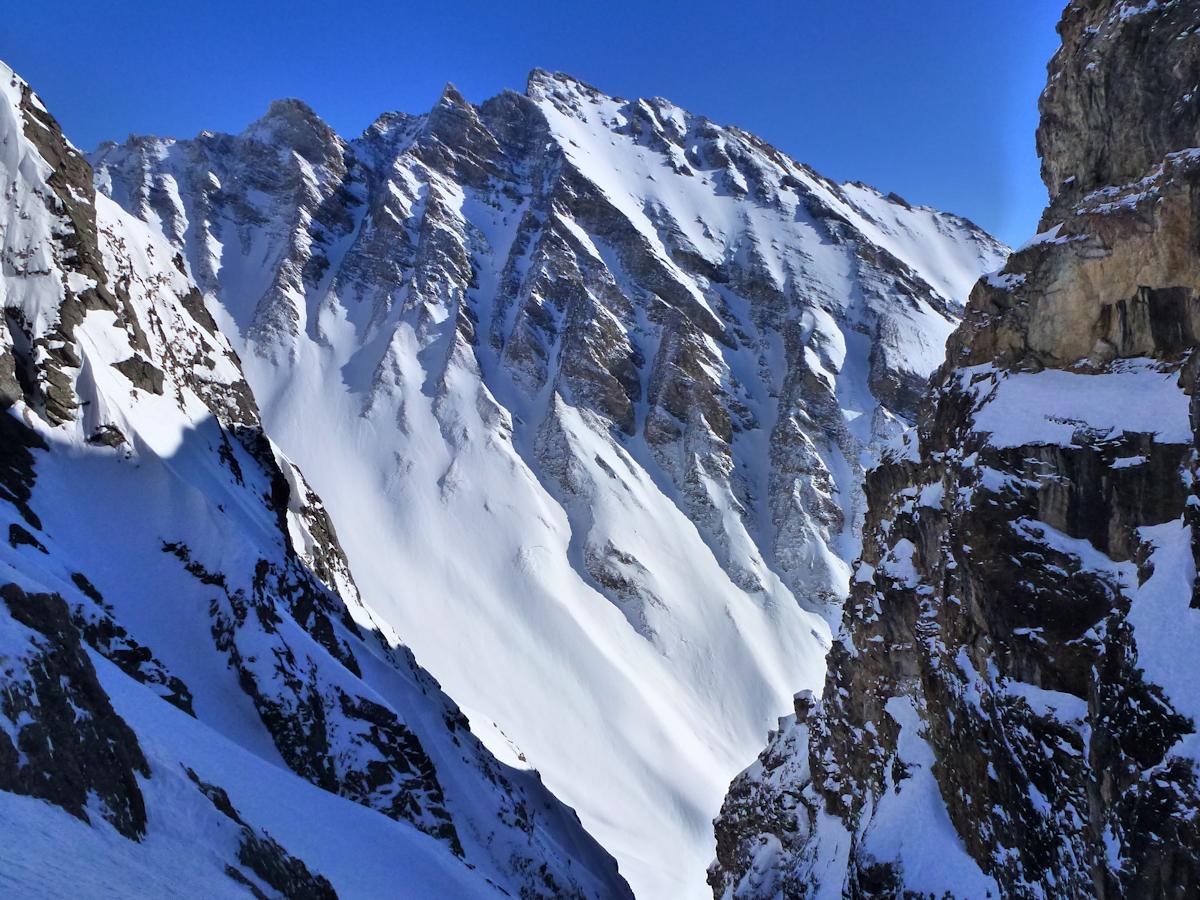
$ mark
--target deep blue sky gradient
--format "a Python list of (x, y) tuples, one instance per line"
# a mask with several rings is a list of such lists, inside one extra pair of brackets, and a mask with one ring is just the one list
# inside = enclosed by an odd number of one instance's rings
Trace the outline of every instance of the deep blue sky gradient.
[(33, 84), (76, 145), (86, 148), (136, 132), (190, 137), (202, 129), (238, 131), (264, 111), (272, 98), (294, 96), (306, 100), (343, 135), (355, 136), (383, 110), (427, 111), (449, 80), (476, 103), (506, 88), (523, 89), (527, 72), (535, 66), (568, 72), (614, 95), (660, 96), (724, 124), (740, 125), (832, 178), (863, 180), (887, 191), (968, 216), (1012, 244), (1032, 234), (1045, 199), (1035, 150), (1036, 100), (1045, 79), (1045, 64), (1057, 45), (1054, 26), (1063, 5), (1055, 0), (771, 0), (664, 2), (617, 0), (407, 3), (222, 0), (119, 0), (80, 2), (39, 0), (12, 5), (0, 30), (0, 56)]

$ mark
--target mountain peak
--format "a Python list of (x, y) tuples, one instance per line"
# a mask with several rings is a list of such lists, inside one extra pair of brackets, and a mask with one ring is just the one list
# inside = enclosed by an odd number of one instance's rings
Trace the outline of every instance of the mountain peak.
[(308, 158), (319, 158), (331, 145), (341, 143), (338, 135), (305, 101), (294, 98), (282, 98), (271, 102), (266, 113), (254, 122), (243, 132), (242, 136), (270, 144), (285, 144)]
[(447, 81), (439, 98), (438, 106), (450, 106), (458, 108), (468, 108), (470, 104), (452, 82)]
[(299, 98), (282, 98), (271, 101), (264, 118), (275, 118), (289, 120), (300, 118), (308, 120), (319, 120), (319, 117), (309, 104)]
[[(583, 80), (563, 72), (553, 72), (540, 68), (534, 68), (529, 74), (527, 80), (526, 95), (533, 100), (545, 99), (552, 95), (566, 93), (596, 97), (608, 95)], [(622, 98), (611, 97), (616, 101)]]

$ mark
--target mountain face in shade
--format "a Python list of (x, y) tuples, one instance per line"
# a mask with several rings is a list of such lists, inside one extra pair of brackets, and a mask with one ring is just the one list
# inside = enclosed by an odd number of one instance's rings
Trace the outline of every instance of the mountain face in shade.
[(1050, 63), (1037, 139), (1050, 200), (1037, 237), (976, 286), (912, 431), (868, 475), (863, 547), (821, 698), (802, 693), (756, 763), (734, 781), (716, 825), (718, 852), (708, 878), (718, 898), (830, 896), (1188, 897), (1200, 891), (1197, 646), (1200, 641), (1196, 386), (1200, 336), (1200, 2), (1086, 0), (1069, 4), (1058, 27), (1063, 44)]
[(535, 766), (646, 897), (702, 896), (715, 816), (726, 787), (799, 687), (817, 687), (859, 542), (862, 472), (878, 441), (899, 432), (942, 354), (970, 285), (1008, 251), (969, 222), (856, 184), (835, 184), (741, 130), (719, 126), (660, 99), (622, 101), (566, 76), (534, 71), (525, 94), (507, 92), (474, 106), (450, 86), (428, 115), (384, 114), (356, 140), (339, 137), (299, 100), (278, 101), (241, 135), (204, 133), (191, 140), (134, 138), (94, 154), (97, 188), (166, 237), (198, 285), (206, 308), (238, 351), (268, 432), (324, 499), (365, 602), (386, 634), (400, 636), (463, 707), (473, 728), (502, 759)]
[(24, 896), (290, 896), (630, 897), (613, 861), (530, 770), (501, 763), (472, 735), (466, 719), (404, 646), (383, 632), (364, 605), (326, 509), (300, 471), (264, 432), (257, 402), (230, 342), (210, 315), (180, 253), (159, 233), (93, 190), (93, 171), (25, 82), (0, 65), (0, 301), (0, 727), (0, 879), (9, 893)]

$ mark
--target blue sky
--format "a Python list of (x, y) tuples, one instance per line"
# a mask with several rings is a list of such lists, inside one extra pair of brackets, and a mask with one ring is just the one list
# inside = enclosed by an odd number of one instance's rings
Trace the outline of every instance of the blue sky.
[(526, 73), (535, 66), (568, 72), (614, 95), (664, 97), (725, 124), (739, 124), (832, 178), (862, 180), (907, 198), (964, 214), (1013, 244), (1032, 234), (1045, 199), (1035, 150), (1036, 100), (1057, 41), (1054, 29), (1062, 4), (1053, 0), (842, 0), (642, 2), (539, 2), (532, 0), (422, 3), (211, 0), (195, 3), (124, 0), (90, 4), (45, 0), (8, 10), (0, 39), (0, 56), (35, 86), (74, 143), (86, 148), (136, 132), (190, 137), (201, 129), (239, 131), (278, 96), (302, 97), (343, 135), (356, 135), (384, 110), (425, 111), (435, 102), (445, 81), (453, 81), (469, 100), (479, 102), (505, 88), (523, 89)]

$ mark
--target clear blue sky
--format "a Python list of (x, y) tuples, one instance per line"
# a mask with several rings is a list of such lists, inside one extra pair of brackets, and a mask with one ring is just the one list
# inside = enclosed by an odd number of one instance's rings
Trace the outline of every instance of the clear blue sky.
[(135, 132), (189, 137), (202, 129), (239, 131), (277, 97), (302, 97), (343, 135), (355, 136), (383, 110), (426, 111), (451, 80), (477, 103), (505, 88), (523, 89), (526, 72), (535, 66), (568, 72), (614, 95), (664, 97), (724, 124), (739, 124), (832, 178), (862, 180), (907, 198), (964, 214), (1013, 244), (1032, 234), (1045, 199), (1034, 146), (1037, 100), (1053, 50), (1061, 0), (768, 0), (665, 2), (623, 0), (451, 2), (216, 0), (110, 0), (103, 2), (36, 0), (8, 8), (0, 35), (0, 56), (35, 86), (74, 143), (85, 148)]

